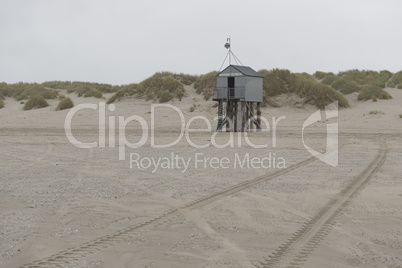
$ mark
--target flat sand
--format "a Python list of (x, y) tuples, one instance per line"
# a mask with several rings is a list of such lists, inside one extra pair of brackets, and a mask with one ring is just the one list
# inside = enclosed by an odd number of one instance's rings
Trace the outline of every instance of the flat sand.
[[(294, 96), (282, 95), (278, 101), (284, 106), (277, 108), (265, 107), (262, 114), (270, 123), (270, 131), (248, 133), (247, 138), (237, 133), (215, 133), (217, 109), (212, 100), (206, 101), (187, 86), (188, 97), (168, 103), (182, 110), (184, 118), (170, 108), (157, 106), (152, 114), (151, 103), (140, 99), (126, 99), (115, 103), (115, 111), (106, 110), (105, 125), (99, 127), (99, 110), (84, 109), (77, 112), (72, 119), (72, 133), (79, 142), (99, 142), (96, 147), (87, 149), (76, 147), (67, 140), (64, 123), (69, 110), (55, 111), (58, 101), (50, 100), (50, 107), (23, 112), (21, 103), (7, 98), (0, 114), (0, 267), (278, 267), (402, 267), (402, 118), (402, 90), (386, 89), (394, 98), (390, 100), (358, 102), (355, 95), (349, 96), (352, 107), (340, 110), (337, 117), (326, 119), (322, 110), (322, 118), (304, 129), (304, 141), (318, 152), (325, 153), (327, 125), (338, 123), (339, 161), (335, 168), (312, 156), (305, 148), (302, 141), (302, 123), (317, 110), (313, 106), (297, 104)], [(182, 121), (186, 126), (194, 116), (204, 116), (213, 128), (203, 132), (186, 131), (192, 143), (206, 146), (197, 149), (184, 136), (173, 146), (166, 148), (154, 148), (148, 131), (143, 145), (138, 148), (125, 147), (124, 160), (119, 160), (119, 116), (125, 119), (133, 115), (140, 116), (150, 126), (154, 114), (155, 144), (166, 144), (175, 141), (181, 133)], [(127, 141), (135, 143), (143, 138), (139, 123), (131, 122), (124, 128)], [(76, 105), (90, 103), (99, 106), (100, 99), (79, 97), (62, 92), (72, 98)], [(189, 128), (207, 129), (207, 122), (194, 118)], [(115, 120), (115, 147), (109, 141), (110, 119)], [(167, 161), (165, 167), (155, 167), (151, 159)], [(106, 131), (104, 148), (98, 134), (104, 127)], [(233, 146), (219, 148), (213, 144), (225, 145), (230, 139), (233, 134)], [(279, 120), (274, 133), (272, 116), (287, 118)], [(255, 144), (268, 144), (266, 148), (253, 148), (246, 139)], [(182, 160), (189, 162), (186, 169)]]

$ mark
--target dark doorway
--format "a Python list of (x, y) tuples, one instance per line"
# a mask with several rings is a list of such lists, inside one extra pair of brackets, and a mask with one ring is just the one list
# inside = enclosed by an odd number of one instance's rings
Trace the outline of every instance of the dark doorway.
[(233, 98), (235, 94), (235, 77), (228, 77), (228, 81), (229, 95), (230, 98)]

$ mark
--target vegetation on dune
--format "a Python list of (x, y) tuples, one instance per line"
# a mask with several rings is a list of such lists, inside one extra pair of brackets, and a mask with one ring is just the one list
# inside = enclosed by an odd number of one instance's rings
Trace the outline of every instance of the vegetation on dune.
[(180, 82), (184, 84), (185, 85), (191, 85), (197, 81), (198, 77), (199, 76), (190, 75), (181, 73), (179, 74), (172, 74), (176, 80), (177, 79)]
[(376, 115), (380, 114), (379, 115), (384, 114), (385, 113), (380, 110), (373, 110), (369, 112), (369, 114)]
[[(12, 97), (19, 101), (34, 100), (45, 105), (42, 99), (65, 99), (64, 95), (59, 94), (59, 90), (65, 90), (69, 93), (75, 93), (80, 97), (89, 97), (102, 98), (104, 93), (116, 93), (107, 100), (109, 104), (126, 97), (134, 96), (157, 102), (166, 102), (184, 97), (186, 93), (184, 87), (193, 84), (197, 94), (203, 95), (205, 100), (209, 100), (213, 96), (213, 91), (216, 87), (216, 80), (217, 70), (200, 76), (184, 74), (177, 74), (169, 72), (159, 72), (141, 82), (118, 86), (109, 84), (73, 81), (49, 81), (41, 84), (20, 82), (14, 84), (0, 83), (0, 108), (4, 107), (4, 97)], [(347, 107), (348, 103), (341, 93), (346, 94), (358, 92), (358, 100), (372, 100), (393, 98), (382, 89), (386, 86), (402, 88), (402, 70), (394, 75), (388, 71), (351, 70), (335, 74), (331, 72), (325, 72), (317, 71), (312, 75), (305, 73), (292, 73), (287, 70), (272, 69), (259, 71), (264, 77), (263, 84), (264, 104), (270, 103), (268, 98), (283, 93), (294, 93), (320, 108), (338, 99), (340, 107)]]
[(259, 73), (264, 76), (263, 85), (264, 102), (267, 103), (268, 101), (267, 97), (275, 96), (284, 93), (294, 93), (301, 97), (306, 98), (306, 102), (310, 102), (322, 110), (327, 105), (337, 100), (340, 107), (348, 107), (349, 103), (345, 97), (334, 89), (330, 87), (317, 82), (304, 74), (300, 74), (292, 73), (288, 70), (274, 69), (270, 71), (266, 70), (260, 70)]
[(12, 97), (12, 94), (9, 87), (7, 83), (3, 82), (1, 83), (0, 84), (0, 94), (4, 97)]
[(183, 84), (178, 81), (171, 72), (163, 72), (161, 73), (155, 73), (154, 75), (140, 83), (137, 88), (137, 92), (140, 96), (144, 96), (148, 100), (155, 100), (153, 101), (159, 100), (159, 102), (167, 102), (171, 100), (176, 97), (181, 100), (181, 98), (185, 96), (185, 90)]
[[(113, 85), (109, 84), (99, 83), (90, 82), (68, 81), (48, 81), (41, 84), (48, 88), (55, 89), (62, 89), (66, 90), (70, 93), (75, 92), (81, 92), (86, 89), (92, 89), (98, 91), (102, 93), (111, 93), (116, 92), (120, 90), (120, 86)], [(85, 95), (85, 92), (82, 94), (81, 95)]]
[(58, 92), (54, 90), (46, 90), (44, 91), (40, 94), (40, 95), (44, 97), (46, 99), (56, 99), (58, 96)]
[(185, 92), (184, 85), (190, 85), (196, 81), (197, 77), (195, 76), (183, 74), (176, 74), (169, 72), (159, 72), (137, 84), (132, 84), (121, 86), (120, 90), (115, 93), (107, 102), (109, 104), (128, 96), (138, 95), (140, 97), (145, 97), (146, 100), (151, 100), (161, 102), (159, 103), (167, 102), (175, 98), (180, 99), (185, 96)]
[(15, 84), (11, 84), (1, 83), (0, 88), (0, 93), (7, 97), (13, 97), (19, 101), (28, 99), (33, 96), (39, 95), (47, 99), (54, 99), (58, 97), (58, 92), (54, 90), (50, 90), (45, 88), (42, 84), (34, 83), (26, 83), (20, 82)]
[(49, 106), (48, 102), (46, 100), (43, 96), (39, 95), (35, 95), (35, 96), (30, 97), (28, 101), (25, 104), (23, 108), (24, 110), (28, 110), (42, 108)]
[(374, 85), (384, 87), (389, 78), (393, 75), (391, 72), (385, 70), (379, 72), (367, 70), (359, 70), (356, 69), (340, 72), (336, 75), (332, 73), (326, 73), (318, 71), (313, 75), (316, 79), (320, 80), (322, 79), (321, 83), (328, 85), (334, 85), (338, 80), (342, 79), (344, 85), (350, 86), (351, 83), (356, 84), (361, 88), (368, 85)]
[(328, 72), (316, 71), (313, 75), (313, 77), (317, 79), (318, 80), (326, 79), (326, 78), (335, 76), (332, 72), (326, 73)]
[(213, 89), (217, 87), (217, 81), (216, 76), (218, 73), (217, 71), (213, 71), (206, 74), (199, 76), (194, 85), (197, 94), (201, 94), (203, 95), (205, 100), (209, 100), (211, 97), (213, 93)]
[[(355, 92), (359, 92), (358, 100), (364, 100), (373, 99), (374, 102), (374, 97), (382, 99), (388, 99), (392, 97), (383, 90), (393, 74), (389, 71), (385, 70), (379, 72), (367, 70), (359, 70), (355, 69), (342, 72), (340, 72), (336, 75), (332, 73), (328, 73), (317, 71), (314, 75), (315, 78), (321, 80), (320, 82), (323, 84), (328, 85), (344, 94), (349, 94)], [(393, 84), (392, 79), (388, 84)]]
[(97, 89), (93, 87), (87, 85), (83, 85), (85, 86), (80, 87), (77, 91), (78, 96), (81, 97), (81, 96), (88, 97), (102, 98), (103, 96), (102, 92), (101, 92)]
[(385, 90), (378, 86), (371, 85), (369, 86), (365, 86), (360, 92), (358, 96), (358, 100), (367, 100), (371, 99), (374, 101), (376, 101), (378, 97), (378, 99), (392, 99), (392, 96), (385, 91)]
[(305, 72), (301, 73), (298, 73), (297, 75), (302, 77), (306, 79), (307, 80), (309, 80), (313, 82), (316, 82), (315, 78), (311, 75)]
[(336, 75), (332, 74), (333, 75), (330, 75), (324, 78), (321, 82), (323, 84), (330, 86), (339, 78)]
[(395, 73), (392, 77), (388, 83), (388, 85), (386, 86), (394, 88), (396, 87), (400, 89), (402, 89), (402, 71), (398, 71), (400, 72)]
[(341, 78), (330, 84), (332, 85), (330, 86), (339, 91), (343, 94), (349, 94), (355, 92), (359, 92), (360, 88), (359, 84), (351, 79)]
[(71, 99), (71, 98), (66, 97), (62, 99), (59, 103), (56, 109), (57, 110), (63, 110), (68, 109), (74, 107), (74, 104), (72, 100)]
[(386, 83), (388, 80), (392, 75), (392, 73), (388, 71), (381, 71), (379, 72), (367, 70), (362, 70), (360, 71), (356, 69), (355, 69), (353, 70), (352, 70), (341, 72), (337, 75), (340, 78), (342, 78), (355, 81), (358, 85), (362, 86), (372, 86), (370, 85), (378, 86), (382, 88), (384, 88)]

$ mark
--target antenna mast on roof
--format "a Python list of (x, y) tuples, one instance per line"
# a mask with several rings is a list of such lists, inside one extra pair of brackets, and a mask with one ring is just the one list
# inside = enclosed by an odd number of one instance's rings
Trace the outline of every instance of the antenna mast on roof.
[(238, 66), (239, 64), (239, 63), (243, 66), (242, 62), (240, 61), (232, 51), (231, 48), (231, 40), (230, 35), (227, 39), (227, 41), (224, 46), (227, 50), (228, 48), (228, 53), (227, 53), (225, 58), (219, 70), (221, 70), (228, 56), (229, 56), (229, 65), (231, 65), (231, 60), (232, 56)]
[(229, 61), (229, 65), (231, 65), (231, 52), (232, 54), (231, 49), (231, 44), (230, 35), (228, 39), (227, 37), (227, 43), (225, 44), (225, 48), (228, 49)]

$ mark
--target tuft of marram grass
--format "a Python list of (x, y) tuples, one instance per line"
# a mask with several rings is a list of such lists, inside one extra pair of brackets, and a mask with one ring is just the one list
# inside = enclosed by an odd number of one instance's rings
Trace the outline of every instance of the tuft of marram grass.
[(354, 92), (358, 92), (360, 89), (360, 88), (357, 82), (356, 82), (350, 78), (341, 78), (337, 80), (330, 86), (332, 87), (340, 92), (345, 95), (350, 94)]
[(74, 107), (74, 104), (70, 97), (66, 97), (62, 99), (59, 103), (56, 109), (57, 110), (63, 110), (68, 109)]
[(4, 102), (2, 98), (0, 98), (0, 109), (4, 107)]
[(397, 87), (398, 88), (402, 88), (402, 71), (398, 71), (400, 72), (395, 73), (390, 80), (387, 85), (389, 86), (387, 87), (391, 87), (393, 88)]
[(58, 92), (54, 90), (46, 90), (42, 92), (41, 95), (46, 99), (56, 99), (58, 96)]
[[(359, 100), (366, 100), (370, 99), (374, 96), (381, 99), (387, 99), (392, 97), (389, 94), (381, 90), (386, 86), (388, 81), (388, 86), (395, 86), (398, 82), (398, 74), (393, 75), (390, 71), (384, 70), (380, 71), (380, 72), (368, 70), (359, 70), (356, 69), (340, 72), (336, 75), (326, 75), (322, 72), (316, 72), (317, 77), (324, 77), (321, 83), (328, 85), (338, 90), (344, 94), (349, 94), (353, 92), (359, 92)], [(380, 88), (375, 90), (374, 88)]]
[(314, 104), (317, 108), (322, 109), (327, 105), (337, 100), (339, 107), (348, 107), (349, 105), (347, 99), (333, 88), (315, 81), (305, 75), (292, 73), (288, 70), (274, 69), (270, 71), (266, 70), (260, 70), (259, 73), (264, 76), (263, 85), (264, 103), (268, 103), (267, 97), (274, 96), (285, 93), (294, 93), (301, 97), (305, 98), (310, 102)]
[(358, 96), (358, 100), (366, 100), (373, 99), (373, 97), (376, 97), (376, 99), (392, 99), (392, 96), (385, 91), (385, 90), (380, 87), (371, 85), (372, 86), (367, 86), (363, 88), (360, 92)]
[(334, 76), (335, 75), (331, 72), (327, 73), (328, 72), (316, 71), (313, 75), (313, 77), (319, 80), (325, 79), (325, 78)]
[(332, 74), (333, 75), (330, 75), (324, 78), (321, 82), (322, 84), (329, 85), (329, 86), (333, 84), (338, 78), (336, 75)]
[(103, 93), (109, 93), (116, 92), (120, 90), (120, 86), (118, 86), (107, 84), (90, 82), (70, 81), (50, 81), (42, 83), (43, 86), (54, 89), (62, 89), (66, 90), (70, 93), (75, 92), (86, 86), (93, 88)]
[(179, 100), (186, 95), (185, 90), (183, 85), (190, 85), (196, 80), (196, 76), (187, 75), (183, 74), (176, 74), (169, 72), (159, 72), (137, 84), (130, 84), (121, 86), (120, 89), (106, 102), (109, 104), (128, 96), (136, 95), (140, 97), (145, 97), (146, 100), (149, 100), (161, 102), (167, 102), (177, 97)]
[(369, 112), (369, 114), (376, 115), (380, 114), (380, 115), (385, 113), (380, 110), (373, 110)]
[(197, 94), (201, 94), (203, 95), (205, 100), (209, 100), (211, 97), (213, 93), (213, 89), (216, 88), (217, 84), (217, 80), (216, 76), (218, 73), (217, 71), (213, 71), (206, 74), (199, 76), (195, 83), (194, 82), (194, 87), (196, 91)]
[(25, 103), (23, 108), (24, 110), (28, 110), (42, 108), (49, 106), (48, 102), (46, 100), (43, 96), (39, 95), (35, 95), (35, 96), (30, 97), (28, 101)]

